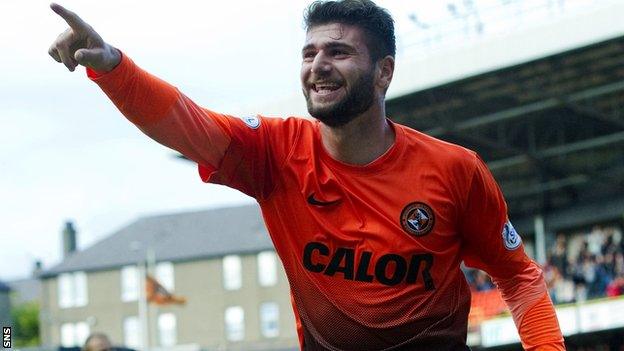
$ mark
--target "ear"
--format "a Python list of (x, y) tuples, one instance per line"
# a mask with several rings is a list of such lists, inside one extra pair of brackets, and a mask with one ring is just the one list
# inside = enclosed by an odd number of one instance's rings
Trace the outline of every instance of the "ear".
[(394, 68), (395, 66), (395, 62), (394, 57), (388, 55), (377, 62), (377, 85), (382, 88), (384, 92), (387, 91), (393, 77)]

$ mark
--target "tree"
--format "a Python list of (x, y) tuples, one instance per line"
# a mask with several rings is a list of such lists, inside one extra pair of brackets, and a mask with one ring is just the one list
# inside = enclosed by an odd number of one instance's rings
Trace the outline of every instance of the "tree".
[(27, 302), (14, 307), (11, 312), (13, 323), (13, 331), (12, 329), (14, 344), (15, 347), (21, 347), (36, 346), (40, 345), (39, 326), (39, 305), (35, 302)]

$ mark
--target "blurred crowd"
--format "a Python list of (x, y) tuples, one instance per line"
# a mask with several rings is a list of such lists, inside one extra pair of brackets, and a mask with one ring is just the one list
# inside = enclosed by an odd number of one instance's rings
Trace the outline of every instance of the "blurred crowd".
[(587, 233), (575, 233), (571, 235), (558, 234), (554, 245), (548, 254), (547, 262), (544, 267), (544, 273), (551, 297), (555, 303), (562, 303), (575, 302), (607, 296), (616, 296), (624, 294), (624, 242), (621, 231), (615, 227), (605, 227), (595, 226)]
[[(624, 241), (622, 237), (622, 232), (617, 226), (595, 226), (589, 231), (567, 234), (559, 233), (556, 237), (555, 243), (549, 249), (547, 255), (547, 262), (543, 267), (545, 279), (552, 299), (554, 303), (564, 303), (579, 302), (600, 297), (624, 295)], [(479, 270), (465, 269), (464, 272), (472, 290), (476, 292), (490, 290), (496, 288), (487, 274)]]

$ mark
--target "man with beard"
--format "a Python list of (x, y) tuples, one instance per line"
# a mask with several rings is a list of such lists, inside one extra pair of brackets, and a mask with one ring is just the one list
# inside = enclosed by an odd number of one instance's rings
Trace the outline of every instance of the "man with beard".
[(201, 108), (175, 88), (140, 69), (128, 57), (108, 44), (76, 15), (55, 4), (51, 8), (71, 25), (50, 48), (50, 55), (72, 70), (79, 64), (87, 67), (87, 75), (103, 90), (126, 117), (152, 138), (197, 162), (202, 181), (228, 185), (258, 200), (268, 229), (288, 277), (301, 346), (303, 350), (465, 350), (470, 292), (459, 266), (461, 261), (490, 273), (511, 310), (526, 350), (564, 350), (562, 335), (539, 266), (525, 255), (521, 239), (508, 219), (506, 205), (500, 191), (486, 166), (473, 151), (435, 139), (392, 121), (385, 116), (385, 94), (393, 77), (395, 49), (393, 21), (388, 12), (368, 0), (318, 1), (309, 6), (305, 17), (307, 33), (302, 53), (301, 81), (309, 112), (317, 121), (298, 118), (274, 119), (257, 116), (237, 118)]

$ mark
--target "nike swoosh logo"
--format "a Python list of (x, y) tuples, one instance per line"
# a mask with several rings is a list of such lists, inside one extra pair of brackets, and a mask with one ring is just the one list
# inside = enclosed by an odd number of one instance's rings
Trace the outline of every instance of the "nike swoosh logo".
[(312, 205), (319, 206), (329, 206), (337, 203), (341, 201), (340, 199), (332, 201), (324, 202), (326, 201), (320, 201), (314, 198), (314, 193), (313, 193), (307, 198), (307, 202)]

